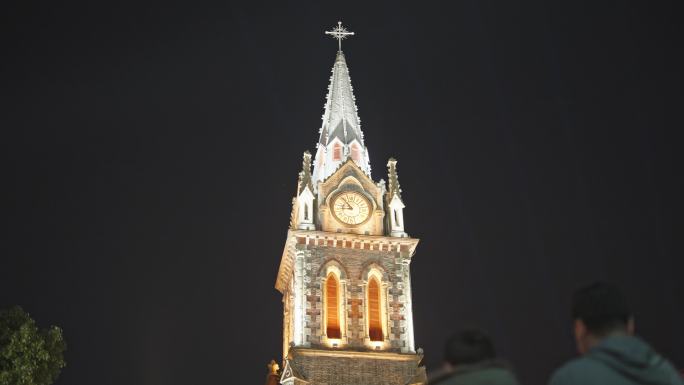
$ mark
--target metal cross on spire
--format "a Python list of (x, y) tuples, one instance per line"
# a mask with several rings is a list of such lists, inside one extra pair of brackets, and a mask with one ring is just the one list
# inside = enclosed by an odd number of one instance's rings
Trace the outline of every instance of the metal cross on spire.
[(350, 35), (354, 35), (354, 32), (351, 32), (347, 31), (347, 29), (342, 26), (342, 22), (338, 20), (338, 25), (330, 31), (325, 31), (325, 34), (330, 35), (338, 40), (338, 49), (341, 53), (341, 41), (346, 38)]

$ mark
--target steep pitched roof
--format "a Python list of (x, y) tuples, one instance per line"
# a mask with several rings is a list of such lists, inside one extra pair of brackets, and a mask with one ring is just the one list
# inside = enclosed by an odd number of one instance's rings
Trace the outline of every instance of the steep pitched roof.
[(358, 113), (348, 68), (344, 54), (338, 51), (332, 70), (324, 111), (318, 144), (313, 174), (316, 181), (323, 180), (331, 174), (339, 160), (333, 160), (330, 154), (326, 155), (330, 144), (337, 139), (343, 145), (345, 154), (354, 154), (357, 163), (364, 173), (370, 175), (371, 168)]
[(339, 50), (333, 67), (328, 90), (319, 141), (320, 144), (326, 145), (335, 137), (339, 138), (343, 143), (348, 144), (355, 139), (363, 146), (363, 134), (362, 134), (350, 77), (344, 54)]

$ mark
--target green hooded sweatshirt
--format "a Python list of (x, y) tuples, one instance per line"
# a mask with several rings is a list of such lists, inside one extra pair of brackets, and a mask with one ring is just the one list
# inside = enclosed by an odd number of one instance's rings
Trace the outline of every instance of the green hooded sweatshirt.
[(671, 363), (658, 354), (644, 341), (634, 336), (621, 335), (607, 337), (581, 357), (570, 361), (555, 372), (550, 381), (550, 385), (684, 385), (682, 378)]
[(494, 360), (495, 361), (486, 361), (475, 364), (465, 365), (461, 365), (441, 379), (430, 381), (429, 384), (433, 385), (519, 385), (518, 381), (506, 363)]

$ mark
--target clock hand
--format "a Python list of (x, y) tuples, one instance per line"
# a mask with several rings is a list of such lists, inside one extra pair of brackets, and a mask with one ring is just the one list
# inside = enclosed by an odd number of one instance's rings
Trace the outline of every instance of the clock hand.
[(353, 208), (345, 198), (341, 198), (347, 206), (346, 210), (347, 209), (353, 210)]

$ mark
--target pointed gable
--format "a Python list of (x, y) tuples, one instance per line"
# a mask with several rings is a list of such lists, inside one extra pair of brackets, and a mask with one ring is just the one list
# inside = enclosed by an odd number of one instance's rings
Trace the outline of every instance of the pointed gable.
[(356, 178), (364, 190), (373, 195), (380, 190), (378, 186), (350, 156), (345, 161), (339, 165), (339, 167), (320, 184), (321, 195), (326, 196), (333, 189), (338, 187), (345, 178), (352, 176)]
[(295, 381), (299, 383), (308, 383), (305, 378), (298, 373), (295, 368), (290, 362), (290, 360), (286, 360), (285, 366), (280, 380), (281, 384), (286, 384), (289, 380), (289, 383), (295, 383)]
[[(376, 235), (382, 235), (384, 231), (383, 223), (384, 209), (383, 195), (385, 191), (384, 186), (379, 183), (375, 183), (351, 157), (349, 157), (336, 168), (329, 177), (318, 184), (318, 191), (321, 219), (321, 230), (326, 231), (337, 231), (361, 234)], [(346, 225), (337, 221), (331, 213), (333, 198), (346, 191), (354, 191), (363, 195), (371, 204), (371, 218), (363, 224), (355, 225)]]

